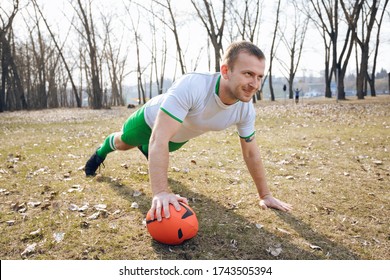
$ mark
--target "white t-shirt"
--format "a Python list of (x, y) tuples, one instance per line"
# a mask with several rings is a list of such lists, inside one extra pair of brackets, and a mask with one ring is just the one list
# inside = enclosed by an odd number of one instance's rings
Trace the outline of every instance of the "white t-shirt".
[(254, 125), (255, 119), (255, 111), (252, 102), (247, 103), (239, 101), (232, 105), (224, 105), (215, 91), (216, 84), (221, 73), (209, 74), (191, 73), (185, 75), (178, 79), (166, 93), (157, 96), (148, 101), (145, 105), (145, 120), (148, 125), (153, 128), (157, 114), (160, 109), (183, 124), (177, 133), (170, 141), (180, 143), (200, 135), (209, 131), (217, 131), (226, 129), (232, 125), (236, 125), (240, 138), (247, 138), (253, 135), (255, 131)]

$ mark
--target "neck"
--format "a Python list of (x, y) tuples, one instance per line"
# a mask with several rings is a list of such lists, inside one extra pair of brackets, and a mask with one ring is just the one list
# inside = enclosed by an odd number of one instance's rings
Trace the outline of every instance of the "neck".
[(222, 78), (221, 78), (219, 86), (219, 90), (218, 95), (221, 101), (226, 105), (232, 105), (239, 101), (238, 99), (233, 96), (235, 95), (233, 95), (225, 82), (226, 81)]

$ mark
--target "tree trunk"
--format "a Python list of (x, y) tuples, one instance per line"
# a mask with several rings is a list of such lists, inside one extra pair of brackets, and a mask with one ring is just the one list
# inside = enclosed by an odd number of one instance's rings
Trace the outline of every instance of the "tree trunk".
[(273, 88), (272, 76), (273, 60), (276, 52), (275, 45), (275, 44), (279, 22), (280, 6), (281, 0), (278, 0), (278, 2), (276, 14), (276, 20), (275, 25), (272, 42), (270, 53), (269, 68), (269, 81), (270, 95), (271, 101), (275, 101), (274, 89)]

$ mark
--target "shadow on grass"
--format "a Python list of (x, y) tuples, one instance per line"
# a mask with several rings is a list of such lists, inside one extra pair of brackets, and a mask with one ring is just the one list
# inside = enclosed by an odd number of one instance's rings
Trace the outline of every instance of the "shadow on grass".
[(329, 254), (328, 259), (350, 259), (355, 260), (360, 258), (357, 255), (341, 245), (316, 232), (307, 224), (298, 218), (291, 214), (275, 210), (273, 210), (278, 216), (280, 218), (292, 228), (304, 239), (308, 242), (308, 244), (321, 251), (322, 252), (328, 252)]
[[(313, 231), (309, 226), (290, 214), (278, 211), (274, 211), (280, 219), (287, 223), (299, 233), (300, 237), (307, 241), (306, 247), (302, 248), (294, 243), (294, 236), (278, 236), (264, 229), (258, 229), (255, 224), (249, 221), (244, 217), (227, 208), (219, 203), (203, 195), (195, 193), (179, 181), (169, 179), (171, 190), (189, 199), (190, 205), (196, 213), (199, 223), (199, 231), (196, 237), (177, 246), (170, 246), (159, 243), (151, 239), (151, 245), (160, 259), (211, 259), (216, 260), (225, 259), (229, 260), (242, 259), (246, 260), (269, 259), (303, 260), (308, 259), (357, 259), (357, 256), (346, 248)], [(133, 199), (132, 194), (134, 190), (116, 181), (104, 180), (120, 195), (131, 203)], [(137, 198), (140, 210), (144, 216), (150, 208), (151, 196), (142, 196)], [(270, 248), (281, 248), (282, 252), (277, 256), (273, 256), (270, 252)], [(310, 248), (309, 244), (320, 246), (322, 250)]]

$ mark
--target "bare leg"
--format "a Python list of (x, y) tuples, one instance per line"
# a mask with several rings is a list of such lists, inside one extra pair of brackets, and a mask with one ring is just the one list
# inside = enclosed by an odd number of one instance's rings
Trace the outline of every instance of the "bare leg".
[(115, 132), (114, 140), (115, 146), (117, 150), (124, 151), (134, 148), (135, 148), (135, 146), (131, 146), (122, 141), (121, 138), (122, 132), (117, 132), (116, 134)]

